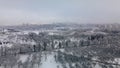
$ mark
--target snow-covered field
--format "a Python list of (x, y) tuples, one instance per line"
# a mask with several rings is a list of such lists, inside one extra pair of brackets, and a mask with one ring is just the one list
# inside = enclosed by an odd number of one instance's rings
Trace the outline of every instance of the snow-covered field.
[(41, 64), (40, 68), (62, 68), (60, 63), (57, 63), (55, 60), (55, 53), (53, 52), (54, 53), (43, 55), (42, 58)]

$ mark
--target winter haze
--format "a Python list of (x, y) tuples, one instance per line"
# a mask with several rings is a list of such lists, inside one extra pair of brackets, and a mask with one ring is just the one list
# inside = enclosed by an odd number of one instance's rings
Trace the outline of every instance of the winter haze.
[(120, 14), (120, 0), (0, 0), (0, 68), (120, 68)]
[(119, 23), (120, 21), (120, 4), (120, 0), (0, 0), (0, 25), (16, 25), (25, 23), (36, 24), (52, 23), (55, 22), (65, 22), (70, 23), (68, 22), (85, 23), (117, 23), (115, 22)]

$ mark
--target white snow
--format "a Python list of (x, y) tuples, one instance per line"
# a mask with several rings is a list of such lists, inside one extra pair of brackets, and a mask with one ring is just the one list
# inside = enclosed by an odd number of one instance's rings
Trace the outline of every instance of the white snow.
[(93, 67), (96, 68), (103, 68), (98, 64), (97, 64)]
[(28, 55), (20, 55), (20, 57), (19, 62), (20, 60), (23, 64), (26, 60), (27, 62), (27, 58), (30, 56)]
[[(62, 68), (60, 64), (55, 62), (55, 61), (54, 55), (56, 54), (52, 53), (50, 54), (46, 54), (46, 56), (45, 55), (42, 56), (42, 66), (41, 64), (40, 68), (58, 68), (56, 67)], [(47, 57), (48, 58), (44, 58), (46, 57)]]

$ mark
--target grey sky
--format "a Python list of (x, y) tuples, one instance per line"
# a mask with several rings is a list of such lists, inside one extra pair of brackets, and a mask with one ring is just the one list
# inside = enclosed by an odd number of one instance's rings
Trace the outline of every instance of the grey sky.
[(62, 22), (70, 22), (87, 23), (111, 23), (120, 22), (120, 0), (0, 0), (0, 25), (6, 25), (15, 24), (30, 23), (41, 24), (45, 23)]

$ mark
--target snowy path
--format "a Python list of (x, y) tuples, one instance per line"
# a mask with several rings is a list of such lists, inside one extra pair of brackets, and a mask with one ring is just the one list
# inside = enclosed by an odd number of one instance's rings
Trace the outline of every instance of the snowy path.
[(42, 59), (42, 63), (40, 67), (41, 68), (62, 68), (60, 64), (58, 63), (56, 63), (55, 59), (54, 55), (55, 57), (55, 53), (53, 53), (49, 54), (43, 55)]

